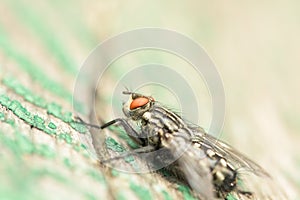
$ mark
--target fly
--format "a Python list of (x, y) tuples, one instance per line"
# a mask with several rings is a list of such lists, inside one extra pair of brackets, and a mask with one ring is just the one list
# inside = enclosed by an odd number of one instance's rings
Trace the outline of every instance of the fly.
[[(207, 134), (201, 127), (192, 125), (183, 120), (179, 115), (165, 108), (157, 102), (151, 96), (147, 96), (137, 93), (125, 91), (123, 94), (129, 95), (129, 100), (123, 106), (123, 112), (126, 118), (117, 118), (99, 127), (103, 129), (115, 124), (122, 126), (127, 133), (141, 148), (136, 149), (134, 153), (154, 152), (161, 149), (165, 149), (165, 155), (159, 155), (159, 162), (168, 162), (172, 159), (176, 161), (166, 168), (189, 184), (192, 189), (203, 199), (225, 198), (231, 193), (236, 193), (238, 198), (247, 199), (263, 199), (267, 196), (260, 196), (259, 192), (240, 189), (239, 182), (247, 182), (247, 178), (243, 179), (244, 174), (254, 177), (262, 177), (262, 180), (270, 178), (268, 174), (258, 165), (225, 143)], [(130, 125), (129, 121), (137, 122), (141, 127), (141, 131), (137, 131)]]

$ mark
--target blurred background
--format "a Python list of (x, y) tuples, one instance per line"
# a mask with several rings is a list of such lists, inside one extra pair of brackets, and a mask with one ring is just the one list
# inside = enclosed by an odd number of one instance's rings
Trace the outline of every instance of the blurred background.
[[(223, 139), (261, 165), (276, 179), (291, 199), (299, 199), (300, 177), (299, 169), (300, 165), (300, 103), (300, 84), (299, 80), (300, 50), (300, 18), (299, 14), (300, 2), (295, 0), (287, 1), (213, 1), (208, 2), (200, 1), (189, 1), (184, 3), (180, 1), (107, 1), (91, 1), (87, 2), (82, 0), (48, 1), (2, 0), (0, 4), (0, 75), (3, 80), (10, 75), (21, 84), (48, 101), (56, 101), (66, 110), (72, 110), (72, 93), (77, 74), (82, 64), (89, 54), (98, 44), (111, 37), (122, 32), (145, 27), (156, 27), (170, 29), (186, 35), (201, 45), (214, 62), (222, 78), (225, 90), (226, 102), (226, 115), (221, 139)], [(202, 124), (206, 129), (210, 119), (210, 107), (205, 112)], [(0, 92), (6, 92), (7, 84), (3, 83)], [(122, 71), (115, 72), (122, 76)], [(125, 59), (123, 63), (131, 62)]]

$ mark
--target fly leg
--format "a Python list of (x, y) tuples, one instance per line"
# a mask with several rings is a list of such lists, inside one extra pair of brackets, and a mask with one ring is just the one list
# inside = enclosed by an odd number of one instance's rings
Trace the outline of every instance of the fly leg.
[(108, 127), (117, 123), (118, 124), (123, 127), (126, 132), (137, 144), (141, 146), (145, 146), (146, 144), (146, 138), (139, 138), (139, 135), (136, 130), (133, 129), (131, 125), (130, 125), (126, 119), (121, 118), (117, 118), (104, 124), (101, 126), (96, 125), (87, 123), (82, 120), (81, 118), (77, 117), (76, 118), (78, 121), (79, 119), (79, 122), (87, 126), (98, 129), (104, 129)]
[(252, 192), (247, 191), (237, 190), (238, 194), (242, 195), (250, 199), (250, 198), (254, 198), (252, 197), (254, 196)]
[(99, 161), (103, 164), (108, 163), (115, 160), (122, 159), (128, 156), (139, 154), (148, 153), (156, 150), (154, 146), (146, 145), (147, 143), (147, 139), (145, 138), (139, 138), (139, 135), (137, 131), (130, 125), (126, 119), (120, 118), (115, 119), (106, 123), (101, 126), (96, 125), (87, 123), (82, 120), (81, 118), (77, 117), (77, 118), (80, 122), (81, 123), (87, 126), (103, 130), (103, 129), (107, 128), (112, 125), (117, 124), (123, 127), (126, 132), (134, 141), (135, 142), (141, 146), (140, 148), (125, 152), (118, 156), (101, 161)]
[(117, 123), (119, 125), (123, 127), (126, 132), (134, 141), (135, 142), (141, 146), (145, 146), (146, 144), (146, 138), (140, 138), (141, 135), (132, 127), (126, 119), (120, 118), (118, 118), (108, 122), (101, 126), (101, 130), (102, 129), (106, 128), (112, 125)]
[(152, 146), (143, 146), (145, 147), (141, 147), (137, 149), (135, 149), (131, 151), (126, 152), (118, 156), (101, 161), (100, 160), (101, 164), (103, 164), (108, 163), (115, 160), (122, 159), (128, 156), (132, 156), (133, 155), (147, 153), (152, 152), (156, 149)]
[(75, 119), (79, 121), (76, 122), (87, 126), (90, 127), (98, 129), (102, 129), (101, 126), (100, 126), (93, 124), (87, 123), (80, 118), (79, 116), (75, 116)]

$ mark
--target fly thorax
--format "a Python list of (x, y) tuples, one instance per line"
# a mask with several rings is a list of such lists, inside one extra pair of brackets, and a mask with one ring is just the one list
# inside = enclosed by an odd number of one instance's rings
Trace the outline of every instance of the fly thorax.
[(160, 146), (161, 141), (159, 136), (157, 135), (153, 136), (148, 138), (148, 144), (152, 146)]

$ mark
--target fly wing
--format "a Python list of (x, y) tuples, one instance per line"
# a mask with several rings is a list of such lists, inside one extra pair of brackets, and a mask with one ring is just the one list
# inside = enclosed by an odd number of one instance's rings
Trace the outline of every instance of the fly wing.
[(207, 158), (204, 152), (200, 149), (193, 146), (190, 141), (188, 137), (184, 137), (186, 133), (177, 132), (172, 134), (172, 139), (169, 139), (165, 145), (173, 152), (173, 157), (178, 158), (177, 162), (179, 166), (187, 181), (193, 190), (199, 194), (203, 199), (210, 199), (208, 200), (214, 199), (214, 187), (212, 181), (212, 176), (210, 172), (209, 163)]
[(199, 128), (193, 128), (193, 131), (195, 135), (194, 138), (195, 140), (199, 140), (200, 143), (210, 147), (217, 153), (224, 158), (236, 169), (247, 171), (249, 171), (257, 175), (261, 176), (265, 176), (269, 177), (269, 175), (263, 168), (235, 149), (226, 143), (208, 134), (206, 134), (202, 128), (198, 127)]
[[(253, 197), (250, 199), (286, 199), (284, 192), (279, 188), (275, 182), (265, 170), (257, 164), (241, 153), (226, 143), (219, 140), (212, 136), (207, 134), (201, 129), (193, 129), (194, 135), (192, 139), (198, 141), (202, 144), (212, 148), (214, 152), (225, 158), (228, 163), (234, 167), (238, 172), (238, 182), (239, 190), (243, 190), (248, 191), (253, 193)], [(238, 197), (239, 200), (244, 198)]]

